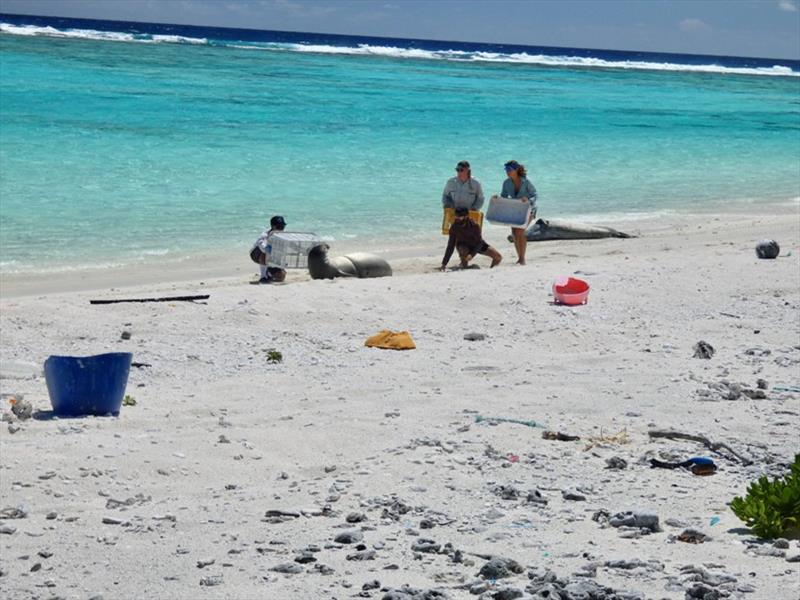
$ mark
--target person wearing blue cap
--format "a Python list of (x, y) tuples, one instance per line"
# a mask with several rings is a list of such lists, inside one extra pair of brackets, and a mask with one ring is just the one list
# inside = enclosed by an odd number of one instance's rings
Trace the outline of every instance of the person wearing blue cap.
[[(527, 176), (525, 167), (514, 159), (505, 163), (504, 167), (507, 177), (502, 186), (501, 196), (505, 198), (519, 199), (523, 202), (528, 202), (532, 208), (527, 225), (536, 218), (538, 195), (536, 189)], [(526, 255), (527, 241), (525, 228), (512, 227), (512, 234), (518, 258), (517, 264), (526, 265)]]
[(286, 270), (275, 267), (268, 267), (271, 250), (271, 246), (270, 239), (274, 232), (279, 232), (284, 230), (286, 226), (284, 217), (275, 215), (270, 219), (270, 228), (263, 231), (254, 244), (250, 252), (250, 256), (253, 261), (259, 265), (259, 280), (250, 282), (253, 284), (268, 284), (274, 282), (284, 282), (286, 275)]

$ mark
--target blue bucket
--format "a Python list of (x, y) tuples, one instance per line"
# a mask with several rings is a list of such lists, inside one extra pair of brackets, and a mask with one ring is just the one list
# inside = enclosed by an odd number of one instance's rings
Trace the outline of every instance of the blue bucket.
[(110, 414), (118, 415), (122, 403), (132, 360), (132, 353), (118, 352), (85, 357), (51, 356), (44, 362), (44, 373), (52, 407), (55, 414), (61, 416), (104, 415)]

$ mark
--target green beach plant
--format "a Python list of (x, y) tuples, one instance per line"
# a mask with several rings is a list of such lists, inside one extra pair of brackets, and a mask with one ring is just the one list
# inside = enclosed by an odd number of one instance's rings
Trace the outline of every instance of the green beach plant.
[(798, 454), (790, 467), (790, 471), (782, 477), (778, 477), (771, 481), (765, 475), (751, 483), (744, 498), (738, 496), (733, 499), (730, 506), (737, 517), (743, 521), (761, 538), (776, 538), (788, 531), (800, 529), (800, 454)]
[(267, 361), (270, 363), (278, 363), (282, 362), (283, 358), (282, 354), (280, 351), (273, 349), (268, 349), (267, 352)]

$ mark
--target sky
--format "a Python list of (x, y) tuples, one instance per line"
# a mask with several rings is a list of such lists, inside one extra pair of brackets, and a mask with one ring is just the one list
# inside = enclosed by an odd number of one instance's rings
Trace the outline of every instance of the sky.
[(8, 13), (244, 28), (409, 38), (606, 49), (800, 59), (800, 0), (0, 0), (0, 12)]

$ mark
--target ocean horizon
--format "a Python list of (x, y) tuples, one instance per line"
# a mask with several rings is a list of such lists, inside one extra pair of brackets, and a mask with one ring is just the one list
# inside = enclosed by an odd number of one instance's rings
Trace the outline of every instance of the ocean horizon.
[(526, 165), (539, 194), (539, 216), (607, 220), (797, 200), (800, 191), (800, 62), (791, 60), (470, 43), (57, 18), (0, 14), (0, 275), (144, 263), (216, 253), (246, 252), (272, 214), (284, 214), (292, 231), (311, 231), (336, 241), (395, 247), (435, 236), (441, 221), (441, 192), (457, 161), (469, 160), (487, 198), (501, 189), (504, 162), (513, 158)]

